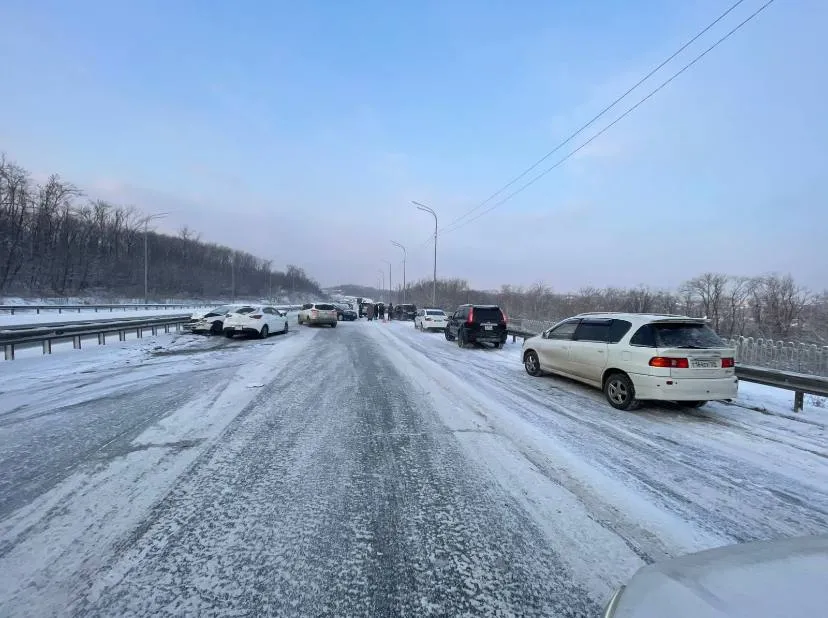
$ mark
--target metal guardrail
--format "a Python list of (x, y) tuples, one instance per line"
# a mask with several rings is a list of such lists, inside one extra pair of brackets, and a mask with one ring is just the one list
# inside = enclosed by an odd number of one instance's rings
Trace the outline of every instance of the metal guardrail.
[(14, 360), (16, 346), (29, 346), (40, 342), (43, 354), (51, 354), (53, 342), (72, 340), (74, 349), (80, 349), (84, 337), (97, 336), (97, 345), (105, 345), (107, 334), (117, 333), (120, 341), (124, 341), (128, 332), (134, 331), (137, 338), (142, 338), (145, 330), (149, 330), (155, 336), (160, 328), (167, 334), (173, 326), (176, 332), (182, 332), (182, 326), (190, 321), (190, 315), (173, 316), (119, 320), (109, 320), (92, 323), (45, 324), (23, 329), (8, 329), (0, 332), (0, 343), (4, 350), (4, 357), (6, 361)]
[(53, 304), (31, 305), (0, 305), (0, 312), (7, 312), (11, 315), (28, 311), (35, 311), (36, 315), (43, 311), (57, 311), (59, 315), (64, 312), (73, 312), (92, 311), (96, 312), (107, 311), (112, 312), (116, 310), (145, 310), (178, 309), (206, 307), (211, 307), (217, 305), (201, 303), (179, 304), (153, 303), (143, 304), (113, 304), (91, 305), (65, 305)]
[[(804, 393), (828, 398), (828, 377), (787, 370), (783, 368), (758, 366), (746, 363), (745, 358), (752, 359), (763, 358), (756, 355), (752, 340), (742, 337), (738, 340), (725, 340), (736, 348), (736, 376), (741, 380), (794, 391), (794, 412), (802, 411), (804, 404)], [(537, 320), (516, 320), (508, 325), (507, 333), (512, 336), (514, 342), (518, 338), (526, 339), (534, 336), (556, 323)], [(819, 359), (817, 346), (798, 346), (789, 343), (788, 350), (803, 350), (813, 358)], [(784, 346), (773, 345), (769, 348), (777, 351), (784, 350)], [(775, 358), (791, 358), (782, 351)], [(820, 365), (808, 364), (809, 369)]]

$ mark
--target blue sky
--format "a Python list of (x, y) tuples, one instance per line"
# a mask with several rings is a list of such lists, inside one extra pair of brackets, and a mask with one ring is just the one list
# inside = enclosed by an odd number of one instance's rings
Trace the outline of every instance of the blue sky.
[[(430, 218), (408, 204), (413, 199), (431, 204), (446, 223), (479, 203), (592, 116), (728, 6), (730, 1), (522, 2), (227, 2), (186, 0), (134, 2), (5, 0), (0, 8), (0, 63), (4, 72), (0, 111), (0, 149), (40, 177), (56, 171), (94, 196), (137, 206), (147, 212), (170, 212), (159, 228), (173, 232), (185, 224), (207, 239), (247, 250), (280, 264), (299, 263), (323, 283), (374, 283), (383, 259), (398, 259), (391, 238), (409, 246), (408, 280), (431, 276)], [(825, 207), (828, 127), (822, 110), (828, 89), (828, 3), (818, 0), (779, 0), (687, 73), (567, 163), (489, 215), (440, 238), (439, 274), (462, 277), (481, 288), (543, 281), (559, 290), (606, 285), (672, 287), (706, 269), (744, 275), (787, 271), (812, 289), (828, 288), (828, 258), (823, 243), (828, 217)], [(746, 0), (731, 17), (617, 109), (619, 113), (761, 4)]]

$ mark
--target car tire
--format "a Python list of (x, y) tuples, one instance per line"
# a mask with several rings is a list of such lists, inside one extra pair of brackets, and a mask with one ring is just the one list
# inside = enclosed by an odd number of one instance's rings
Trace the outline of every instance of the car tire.
[(301, 326), (303, 322), (301, 316), (297, 316), (297, 320), (298, 324), (299, 325)]
[(497, 343), (495, 343), (494, 346), (495, 349), (502, 349), (503, 345), (502, 341)]
[(269, 329), (267, 325), (264, 325), (261, 330), (258, 336), (262, 339), (266, 339), (269, 335)]
[(230, 330), (225, 330), (224, 333), (226, 338), (232, 339), (234, 336), (234, 332)]
[(223, 331), (223, 323), (220, 321), (214, 321), (211, 326), (210, 334), (215, 335), (220, 335)]
[(635, 388), (630, 378), (624, 373), (617, 372), (608, 376), (604, 384), (604, 392), (608, 402), (613, 407), (620, 410), (627, 411), (635, 410), (640, 406), (640, 402), (635, 397)]
[(338, 314), (337, 319), (339, 321), (343, 321), (343, 316), (340, 314)]
[(460, 348), (464, 348), (466, 344), (465, 336), (465, 332), (461, 327), (459, 330), (458, 328), (457, 339), (458, 347)]
[(451, 335), (448, 326), (445, 330), (445, 337), (447, 341), (451, 341), (450, 342), (455, 340), (455, 337)]
[(336, 328), (337, 324), (338, 323), (334, 322), (329, 325), (333, 328)]
[(699, 408), (708, 402), (705, 400), (703, 401), (683, 401), (678, 403), (684, 407), (695, 408)]
[(529, 350), (524, 355), (524, 366), (527, 373), (534, 377), (540, 376), (542, 372), (541, 372), (538, 355), (535, 351)]

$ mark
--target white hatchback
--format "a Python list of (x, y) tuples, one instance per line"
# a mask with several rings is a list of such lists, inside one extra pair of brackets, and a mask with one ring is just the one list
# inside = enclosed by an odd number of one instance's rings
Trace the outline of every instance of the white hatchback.
[(245, 305), (236, 308), (225, 317), (223, 325), (224, 335), (231, 338), (238, 334), (256, 335), (261, 338), (267, 338), (270, 334), (281, 333), (287, 334), (289, 330), (286, 312), (269, 305)]
[(737, 397), (738, 381), (735, 374), (735, 350), (725, 344), (703, 319), (683, 316), (624, 313), (592, 313), (579, 315), (560, 322), (540, 335), (527, 339), (523, 346), (523, 363), (528, 374), (535, 376), (547, 372), (574, 379), (602, 389), (610, 405), (621, 410), (635, 410), (641, 400), (674, 401), (696, 407), (710, 400), (728, 400)]
[(414, 321), (414, 326), (421, 331), (434, 330), (444, 331), (448, 323), (448, 318), (444, 311), (440, 309), (426, 308), (417, 311)]

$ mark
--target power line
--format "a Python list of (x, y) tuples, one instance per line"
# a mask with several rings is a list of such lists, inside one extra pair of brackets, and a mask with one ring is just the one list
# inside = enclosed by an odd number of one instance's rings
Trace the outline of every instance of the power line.
[[(449, 224), (446, 229), (441, 230), (442, 233), (455, 231), (489, 213), (529, 187), (552, 171), (560, 166), (630, 114), (677, 78), (725, 41), (772, 4), (776, 0), (769, 0), (710, 46), (631, 107), (626, 110), (617, 118), (575, 149), (520, 187), (474, 217), (458, 224)], [(537, 163), (517, 178), (525, 176), (527, 172), (537, 167)], [(491, 200), (491, 198), (477, 206), (474, 210)], [(506, 188), (516, 181), (512, 181)], [(465, 216), (474, 211), (469, 211)], [(504, 190), (501, 189), (498, 194)]]

